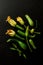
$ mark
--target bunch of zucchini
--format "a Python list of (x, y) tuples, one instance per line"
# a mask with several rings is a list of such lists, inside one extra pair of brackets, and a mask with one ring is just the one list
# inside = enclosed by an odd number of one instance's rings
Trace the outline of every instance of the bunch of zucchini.
[[(34, 23), (33, 20), (29, 17), (29, 15), (26, 14), (25, 17), (27, 21), (27, 22), (24, 21), (22, 18), (20, 17), (19, 16), (16, 18), (16, 21), (12, 19), (10, 16), (8, 16), (6, 21), (13, 27), (17, 29), (16, 33), (15, 30), (9, 29), (6, 31), (6, 33), (4, 34), (9, 35), (11, 38), (8, 39), (7, 41), (7, 43), (11, 41), (14, 41), (14, 43), (12, 43), (13, 47), (10, 48), (11, 50), (17, 51), (20, 57), (22, 54), (24, 58), (27, 58), (25, 54), (23, 51), (25, 51), (27, 49), (27, 46), (30, 49), (30, 52), (32, 52), (32, 48), (34, 49), (36, 49), (36, 47), (33, 40), (36, 37), (36, 34), (40, 34), (40, 32), (36, 32), (36, 29), (34, 28)], [(25, 23), (27, 23), (28, 22), (28, 24), (26, 25)], [(19, 23), (18, 25), (17, 23)], [(30, 29), (30, 27), (32, 28)], [(17, 45), (19, 45), (19, 47)], [(33, 47), (31, 48), (31, 46)], [(16, 22), (16, 21), (18, 21)], [(19, 48), (19, 47), (21, 47)], [(22, 48), (20, 49), (20, 48)], [(22, 49), (22, 50), (21, 50)], [(22, 50), (23, 50), (23, 51)]]

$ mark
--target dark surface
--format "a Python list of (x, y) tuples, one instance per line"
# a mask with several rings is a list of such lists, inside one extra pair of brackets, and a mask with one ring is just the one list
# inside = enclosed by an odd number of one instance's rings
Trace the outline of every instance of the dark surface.
[(8, 23), (7, 25), (5, 21), (7, 16), (9, 15), (13, 18), (15, 19), (18, 15), (24, 17), (25, 14), (29, 14), (32, 19), (35, 20), (37, 19), (39, 24), (38, 27), (39, 25), (39, 31), (41, 31), (42, 33), (43, 27), (43, 0), (0, 0), (0, 62), (1, 62), (0, 65), (1, 65), (1, 63), (6, 64), (12, 64), (13, 65), (13, 63), (16, 65), (18, 63), (20, 65), (20, 64), (24, 64), (24, 65), (28, 63), (32, 65), (33, 64), (38, 64), (42, 63), (42, 52), (43, 52), (42, 48), (43, 50), (42, 46), (43, 42), (42, 44), (42, 35), (38, 36), (40, 37), (36, 39), (37, 43), (37, 47), (38, 47), (36, 51), (31, 54), (30, 52), (29, 54), (29, 58), (28, 56), (29, 60), (28, 58), (29, 62), (28, 61), (23, 59), (24, 58), (20, 58), (14, 54), (14, 52), (9, 49), (9, 44), (6, 44), (7, 36), (5, 36), (5, 33), (7, 29), (11, 28), (13, 28), (8, 25)]

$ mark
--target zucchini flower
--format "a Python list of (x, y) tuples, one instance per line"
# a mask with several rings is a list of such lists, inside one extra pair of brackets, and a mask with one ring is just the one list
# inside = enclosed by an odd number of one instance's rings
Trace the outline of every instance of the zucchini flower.
[(8, 31), (4, 34), (10, 35), (8, 36), (14, 37), (14, 36), (23, 40), (25, 39), (21, 37), (18, 35), (17, 35), (15, 31), (11, 29), (7, 30)]
[(20, 26), (18, 25), (17, 24), (13, 19), (12, 20), (10, 16), (8, 16), (6, 21), (12, 26), (18, 28), (22, 30), (23, 30), (25, 29)]
[(21, 25), (24, 25), (24, 20), (20, 17), (18, 15), (17, 20)]
[(7, 34), (12, 37), (16, 34), (15, 31), (14, 31), (10, 29), (6, 31), (8, 32), (4, 33)]
[(12, 20), (10, 16), (8, 16), (6, 21), (12, 26), (15, 27), (16, 23), (17, 24), (13, 19)]

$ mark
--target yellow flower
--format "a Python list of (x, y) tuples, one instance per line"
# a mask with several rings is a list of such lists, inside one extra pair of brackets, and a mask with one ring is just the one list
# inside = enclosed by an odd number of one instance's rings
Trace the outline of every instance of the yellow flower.
[(18, 22), (22, 25), (24, 25), (24, 22), (22, 18), (18, 16), (17, 19)]
[(30, 32), (33, 33), (34, 33), (34, 30), (36, 29), (31, 29)]
[(16, 32), (11, 29), (7, 30), (8, 31), (4, 34), (7, 34), (12, 37), (15, 36), (16, 33), (14, 33)]
[(17, 24), (13, 19), (12, 20), (10, 16), (8, 16), (6, 21), (12, 26), (15, 27), (16, 23)]

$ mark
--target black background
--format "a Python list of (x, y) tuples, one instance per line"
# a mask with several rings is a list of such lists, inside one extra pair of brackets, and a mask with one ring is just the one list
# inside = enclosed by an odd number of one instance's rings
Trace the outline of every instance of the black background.
[(43, 51), (42, 45), (43, 43), (42, 41), (43, 37), (42, 39), (42, 34), (40, 35), (38, 39), (36, 39), (37, 43), (37, 50), (35, 52), (31, 53), (29, 52), (28, 62), (27, 60), (23, 60), (25, 59), (17, 56), (17, 58), (13, 51), (12, 52), (9, 48), (9, 44), (6, 44), (7, 35), (6, 37), (5, 34), (5, 33), (7, 29), (11, 28), (13, 28), (8, 25), (8, 23), (7, 25), (5, 21), (7, 16), (9, 15), (15, 19), (18, 15), (24, 17), (25, 14), (29, 14), (29, 15), (33, 20), (37, 19), (39, 24), (38, 27), (39, 25), (39, 31), (41, 31), (42, 33), (43, 27), (43, 0), (0, 0), (0, 65), (3, 63), (4, 64), (13, 64), (14, 63), (16, 65), (17, 64), (21, 65), (19, 64), (25, 64), (23, 65), (27, 64), (27, 63), (32, 65), (33, 64), (38, 64), (42, 63), (42, 59), (43, 55), (42, 57), (43, 53), (42, 55)]

